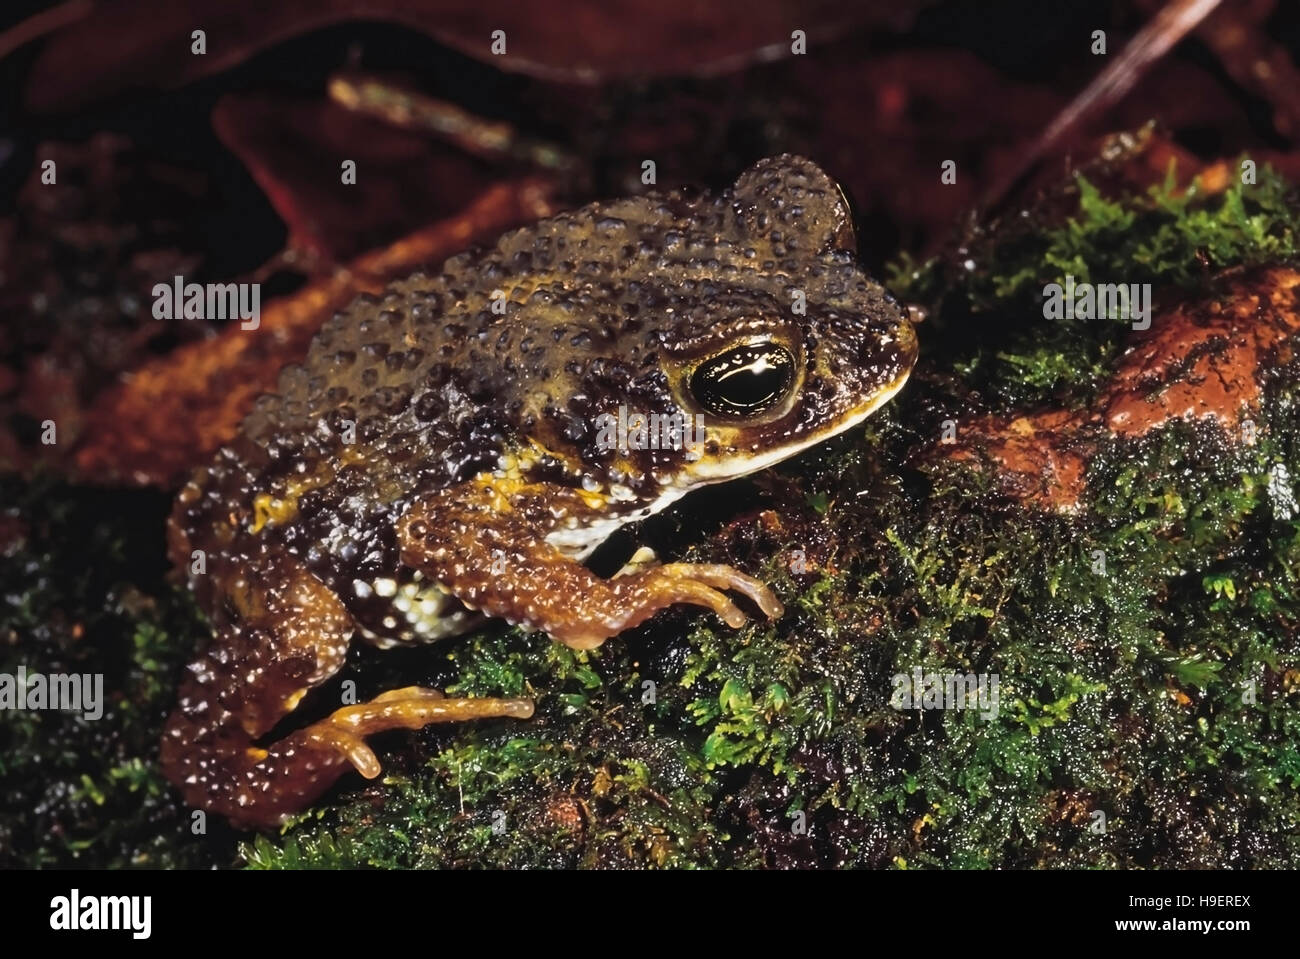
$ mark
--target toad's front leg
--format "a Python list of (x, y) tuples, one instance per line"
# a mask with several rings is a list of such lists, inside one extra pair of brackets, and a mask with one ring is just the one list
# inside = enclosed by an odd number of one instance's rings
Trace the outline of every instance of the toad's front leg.
[(771, 619), (783, 615), (782, 606), (766, 585), (728, 566), (678, 563), (655, 567), (607, 580), (599, 577), (546, 541), (546, 535), (571, 518), (580, 523), (603, 515), (580, 490), (548, 484), (532, 484), (505, 492), (484, 481), (473, 481), (432, 495), (413, 504), (397, 526), (403, 563), (420, 570), (472, 609), (537, 629), (574, 648), (592, 648), (671, 605), (686, 603), (710, 608), (733, 628), (742, 625), (746, 616), (722, 590), (732, 590), (749, 598)]

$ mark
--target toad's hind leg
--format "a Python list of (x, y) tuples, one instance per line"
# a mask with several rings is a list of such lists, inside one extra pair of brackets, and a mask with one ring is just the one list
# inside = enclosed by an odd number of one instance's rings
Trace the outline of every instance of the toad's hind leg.
[(387, 692), (367, 703), (340, 708), (324, 719), (265, 746), (257, 744), (314, 687), (324, 682), (343, 665), (354, 624), (341, 602), (319, 580), (289, 558), (257, 557), (257, 569), (219, 580), (230, 584), (214, 618), (215, 638), (201, 658), (191, 665), (181, 688), (178, 705), (165, 726), (161, 750), (162, 769), (191, 805), (220, 813), (239, 826), (271, 826), (310, 804), (352, 766), (371, 779), (381, 768), (364, 737), (395, 728), (417, 729), (427, 724), (497, 716), (529, 717), (533, 705), (525, 699), (450, 699), (435, 690), (412, 687)]

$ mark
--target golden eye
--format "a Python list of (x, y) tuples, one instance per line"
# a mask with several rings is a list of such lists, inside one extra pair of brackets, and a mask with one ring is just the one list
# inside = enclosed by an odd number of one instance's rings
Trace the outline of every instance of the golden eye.
[(786, 349), (773, 343), (757, 343), (738, 347), (714, 357), (701, 364), (691, 376), (689, 386), (691, 393), (704, 409), (719, 416), (731, 418), (745, 418), (758, 415), (770, 409), (786, 396), (794, 380), (795, 360)]

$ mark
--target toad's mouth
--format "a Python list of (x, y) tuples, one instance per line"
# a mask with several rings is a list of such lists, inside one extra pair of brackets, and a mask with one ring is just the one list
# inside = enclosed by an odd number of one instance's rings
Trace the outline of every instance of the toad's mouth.
[(718, 483), (752, 474), (798, 454), (862, 423), (900, 391), (910, 376), (911, 365), (884, 388), (876, 392), (868, 401), (835, 422), (811, 433), (797, 443), (751, 455), (743, 455), (720, 458), (703, 458), (688, 465), (680, 479), (674, 484), (684, 492), (694, 487)]
[(690, 465), (682, 474), (663, 486), (655, 499), (627, 513), (611, 513), (592, 522), (556, 530), (546, 536), (547, 542), (571, 558), (581, 561), (618, 529), (627, 524), (642, 520), (663, 510), (695, 489), (749, 475), (795, 455), (858, 425), (891, 399), (905, 384), (911, 371), (910, 367), (866, 402), (835, 423), (813, 433), (798, 443), (753, 456), (699, 461)]

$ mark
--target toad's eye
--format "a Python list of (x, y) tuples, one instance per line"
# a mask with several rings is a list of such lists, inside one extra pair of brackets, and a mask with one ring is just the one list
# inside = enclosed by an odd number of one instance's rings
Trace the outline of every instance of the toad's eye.
[(769, 410), (786, 396), (794, 380), (795, 360), (785, 348), (773, 343), (756, 343), (735, 348), (703, 362), (691, 376), (689, 384), (691, 393), (704, 409), (719, 416), (731, 418), (750, 418)]

